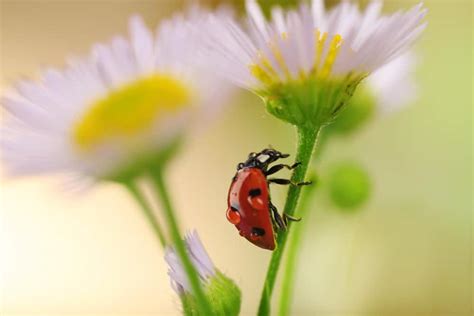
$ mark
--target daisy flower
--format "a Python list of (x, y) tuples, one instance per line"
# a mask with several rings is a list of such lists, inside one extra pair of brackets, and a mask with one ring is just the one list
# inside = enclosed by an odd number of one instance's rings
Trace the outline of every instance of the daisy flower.
[[(215, 267), (211, 259), (207, 253), (196, 231), (193, 231), (185, 237), (186, 250), (190, 259), (198, 273), (207, 297), (209, 299), (215, 315), (238, 315), (240, 308), (240, 291), (233, 281), (228, 278)], [(179, 295), (183, 302), (183, 308), (188, 312), (188, 308), (195, 311), (191, 288), (184, 268), (177, 254), (173, 248), (169, 247), (165, 253), (165, 260), (169, 267), (168, 273), (170, 277), (171, 285), (175, 292)], [(192, 313), (186, 313), (187, 315)]]
[(202, 14), (195, 12), (187, 19), (180, 15), (161, 23), (156, 32), (152, 32), (137, 15), (129, 20), (129, 37), (116, 36), (108, 43), (95, 45), (88, 56), (70, 60), (64, 69), (48, 69), (42, 72), (38, 81), (22, 80), (1, 99), (1, 104), (9, 113), (5, 120), (2, 136), (2, 155), (8, 172), (15, 175), (51, 172), (61, 172), (85, 175), (94, 178), (114, 179), (132, 176), (160, 159), (171, 150), (192, 122), (203, 119), (216, 112), (227, 90), (220, 81), (209, 75), (204, 65), (197, 65), (193, 58), (200, 44), (192, 28), (202, 20)]
[(325, 124), (333, 119), (343, 108), (361, 80), (401, 54), (416, 40), (426, 26), (422, 21), (426, 11), (420, 4), (405, 12), (398, 12), (391, 15), (381, 15), (382, 5), (380, 1), (371, 2), (363, 12), (354, 3), (343, 2), (328, 11), (321, 0), (312, 0), (310, 6), (303, 4), (297, 10), (285, 11), (275, 6), (271, 11), (271, 20), (266, 20), (256, 0), (246, 0), (246, 6), (248, 17), (246, 29), (229, 18), (215, 17), (211, 19), (214, 26), (210, 32), (208, 43), (214, 53), (213, 59), (220, 65), (219, 69), (223, 69), (222, 74), (239, 85), (255, 92), (264, 98), (269, 112), (279, 118), (298, 126), (309, 125), (317, 127)]

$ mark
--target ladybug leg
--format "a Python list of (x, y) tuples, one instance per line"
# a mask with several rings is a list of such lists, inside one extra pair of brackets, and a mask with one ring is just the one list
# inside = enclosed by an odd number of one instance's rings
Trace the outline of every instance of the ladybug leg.
[(289, 215), (285, 213), (283, 215), (283, 219), (287, 225), (288, 221), (297, 222), (301, 221), (301, 218), (297, 218)]
[(277, 209), (270, 201), (269, 206), (272, 212), (274, 220), (275, 220), (277, 228), (281, 230), (286, 230), (286, 226), (287, 226), (285, 219), (285, 217), (282, 218)]
[(268, 184), (269, 183), (273, 183), (283, 185), (293, 185), (298, 186), (309, 185), (313, 183), (310, 181), (301, 182), (297, 183), (291, 182), (292, 181), (288, 179), (276, 178), (267, 179)]
[(272, 166), (270, 169), (265, 172), (265, 174), (266, 176), (271, 175), (279, 171), (284, 168), (286, 168), (289, 170), (295, 169), (297, 167), (302, 163), (298, 162), (294, 164), (290, 166), (291, 165), (284, 164), (280, 164)]

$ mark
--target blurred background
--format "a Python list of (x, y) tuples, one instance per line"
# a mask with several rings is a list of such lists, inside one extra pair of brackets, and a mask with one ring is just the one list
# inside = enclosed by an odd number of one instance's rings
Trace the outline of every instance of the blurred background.
[[(362, 207), (351, 212), (342, 212), (331, 204), (323, 188), (315, 198), (311, 212), (304, 220), (307, 226), (297, 271), (293, 315), (472, 315), (473, 288), (472, 127), (472, 75), (473, 3), (468, 0), (426, 0), (429, 26), (415, 49), (419, 55), (417, 78), (420, 87), (418, 102), (393, 115), (374, 119), (351, 137), (337, 139), (328, 144), (317, 168), (322, 177), (336, 161), (357, 161), (369, 171), (372, 188), (370, 198)], [(0, 314), (63, 315), (179, 315), (180, 303), (170, 287), (163, 255), (140, 211), (122, 188), (112, 184), (101, 184), (81, 193), (68, 192), (60, 187), (60, 179), (51, 176), (14, 180), (3, 177), (1, 179)], [(227, 189), (236, 166), (249, 152), (259, 150), (271, 144), (279, 150), (294, 153), (294, 130), (267, 114), (260, 100), (251, 94), (242, 92), (215, 123), (204, 133), (191, 138), (169, 172), (171, 187), (183, 228), (197, 229), (217, 267), (237, 282), (243, 291), (242, 316), (255, 314), (266, 269), (271, 253), (247, 243), (225, 219)], [(67, 56), (86, 54), (93, 43), (108, 40), (112, 35), (126, 32), (127, 18), (133, 13), (142, 14), (150, 27), (184, 7), (187, 2), (170, 0), (140, 1), (43, 1), (1, 0), (1, 90), (19, 78), (36, 76), (43, 67), (51, 65), (61, 66)], [(386, 11), (410, 7), (415, 1), (386, 1)], [(273, 193), (276, 205), (283, 207), (285, 189), (275, 189)]]

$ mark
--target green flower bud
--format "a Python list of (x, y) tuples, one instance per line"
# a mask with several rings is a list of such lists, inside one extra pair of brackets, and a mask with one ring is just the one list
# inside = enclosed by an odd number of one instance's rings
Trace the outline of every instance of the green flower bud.
[(206, 294), (212, 306), (215, 315), (238, 315), (240, 311), (241, 295), (240, 289), (238, 287), (231, 279), (227, 278), (224, 274), (219, 271), (216, 271), (216, 275), (208, 281), (209, 283), (206, 289)]
[[(187, 235), (185, 239), (188, 253), (199, 275), (204, 292), (211, 306), (214, 316), (236, 316), (240, 313), (241, 297), (241, 292), (237, 285), (216, 268), (207, 253), (197, 233), (195, 232)], [(178, 256), (172, 248), (168, 248), (165, 255), (165, 259), (169, 266), (169, 273), (172, 287), (180, 297), (182, 304), (184, 315), (200, 316), (198, 306), (196, 299), (192, 294), (186, 274)]]
[(371, 190), (371, 185), (368, 173), (364, 168), (356, 164), (349, 162), (345, 163), (341, 163), (334, 167), (330, 175), (328, 183), (331, 201), (338, 207), (343, 210), (353, 210), (359, 207), (368, 200)]
[[(236, 284), (222, 273), (216, 269), (216, 274), (207, 281), (204, 288), (206, 296), (211, 305), (213, 315), (220, 316), (239, 316), (241, 300), (241, 294), (240, 290)], [(195, 316), (199, 315), (197, 303), (194, 297), (189, 292), (184, 292), (181, 296), (181, 298), (184, 314)]]

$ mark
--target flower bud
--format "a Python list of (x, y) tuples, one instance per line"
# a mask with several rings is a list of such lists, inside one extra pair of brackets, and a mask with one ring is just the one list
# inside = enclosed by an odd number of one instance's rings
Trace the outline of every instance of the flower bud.
[(363, 167), (351, 162), (344, 163), (340, 163), (334, 167), (330, 175), (329, 182), (329, 191), (331, 200), (339, 209), (348, 211), (354, 210), (367, 201), (370, 196), (371, 190), (371, 185), (369, 176), (367, 172)]
[[(188, 254), (199, 275), (201, 281), (201, 285), (210, 304), (214, 315), (231, 316), (240, 314), (241, 292), (237, 285), (216, 268), (206, 251), (196, 231), (185, 236), (185, 241)], [(169, 274), (171, 281), (171, 285), (180, 298), (182, 302), (183, 311), (185, 315), (200, 315), (198, 311), (198, 305), (195, 297), (193, 296), (189, 282), (183, 266), (178, 256), (173, 248), (168, 248), (165, 254), (165, 259), (169, 266)]]

